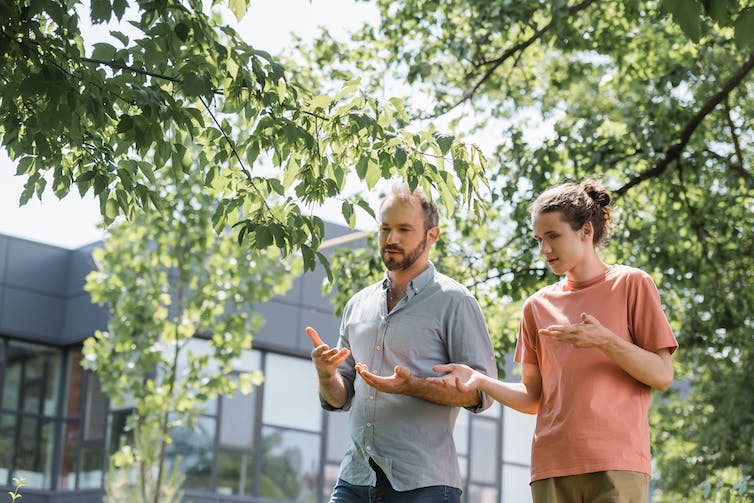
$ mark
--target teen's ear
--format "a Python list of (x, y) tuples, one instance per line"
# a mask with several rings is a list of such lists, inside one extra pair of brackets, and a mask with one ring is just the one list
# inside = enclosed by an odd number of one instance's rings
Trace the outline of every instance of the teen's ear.
[(582, 226), (581, 231), (584, 237), (587, 238), (591, 239), (593, 235), (593, 226), (591, 221), (588, 221)]

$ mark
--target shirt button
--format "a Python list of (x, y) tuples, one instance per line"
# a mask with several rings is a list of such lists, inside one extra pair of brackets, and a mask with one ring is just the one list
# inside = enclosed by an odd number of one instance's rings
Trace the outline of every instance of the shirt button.
[(369, 395), (369, 399), (372, 400), (374, 399), (374, 395)]
[(379, 351), (381, 350), (381, 346), (379, 344), (377, 347), (376, 345), (376, 350)]
[(366, 450), (369, 451), (371, 451), (372, 447), (371, 449), (371, 446), (366, 446)]
[(367, 422), (366, 425), (367, 427), (371, 427), (372, 425), (372, 423), (371, 422)]

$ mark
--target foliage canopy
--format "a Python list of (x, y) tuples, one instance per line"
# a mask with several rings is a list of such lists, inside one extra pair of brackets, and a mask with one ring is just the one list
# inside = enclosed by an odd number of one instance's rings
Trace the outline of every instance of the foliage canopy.
[[(616, 199), (618, 228), (604, 252), (608, 261), (623, 262), (647, 270), (655, 279), (681, 346), (674, 358), (683, 393), (664, 395), (652, 418), (661, 501), (677, 501), (691, 494), (702, 481), (731, 483), (731, 473), (742, 479), (754, 473), (754, 401), (751, 396), (754, 355), (754, 283), (754, 192), (752, 116), (754, 89), (754, 4), (745, 0), (613, 0), (492, 2), (478, 1), (447, 3), (434, 0), (376, 1), (382, 17), (342, 43), (324, 32), (313, 47), (299, 53), (301, 73), (313, 83), (327, 77), (345, 78), (358, 72), (377, 91), (394, 82), (410, 82), (407, 94), (423, 97), (406, 103), (409, 115), (418, 122), (445, 121), (479, 141), (489, 158), (490, 210), (482, 220), (462, 210), (453, 213), (435, 259), (439, 268), (465, 282), (481, 299), (501, 357), (512, 348), (518, 324), (517, 303), (554, 278), (540, 259), (529, 229), (528, 203), (547, 186), (593, 176), (607, 184)], [(342, 274), (338, 290), (348, 292), (367, 281), (382, 265), (366, 257), (371, 251), (347, 251), (333, 266), (356, 271)]]

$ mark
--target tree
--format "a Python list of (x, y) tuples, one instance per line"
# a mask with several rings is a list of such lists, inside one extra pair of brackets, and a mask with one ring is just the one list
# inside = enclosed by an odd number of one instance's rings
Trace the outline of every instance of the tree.
[[(104, 305), (111, 311), (107, 329), (84, 341), (84, 366), (98, 374), (103, 390), (117, 406), (122, 406), (128, 400), (134, 407), (127, 426), (135, 435), (135, 442), (124, 442), (113, 458), (114, 467), (107, 485), (111, 501), (159, 502), (180, 487), (181, 478), (174, 468), (169, 478), (165, 461), (171, 430), (177, 427), (191, 427), (207, 400), (219, 394), (248, 393), (262, 380), (258, 372), (236, 372), (242, 352), (251, 348), (252, 334), (259, 330), (262, 320), (253, 310), (254, 305), (290, 288), (296, 266), (280, 261), (279, 252), (238, 245), (238, 234), (229, 228), (217, 234), (211, 223), (218, 197), (198, 180), (179, 171), (174, 179), (164, 170), (155, 174), (153, 189), (161, 195), (161, 211), (140, 211), (130, 220), (111, 225), (102, 247), (94, 252), (97, 269), (89, 274), (85, 288), (95, 303)], [(192, 345), (196, 336), (207, 338), (207, 350), (198, 350)], [(138, 483), (131, 486), (129, 477), (117, 476), (117, 469), (133, 472)]]
[[(751, 334), (754, 323), (754, 185), (751, 113), (753, 109), (754, 7), (749, 1), (663, 0), (457, 2), (377, 0), (381, 18), (342, 43), (324, 32), (314, 45), (291, 59), (299, 61), (299, 79), (313, 83), (327, 77), (344, 78), (357, 73), (376, 90), (397, 81), (411, 84), (405, 93), (424, 98), (405, 102), (408, 114), (418, 123), (443, 120), (482, 145), (489, 158), (490, 212), (481, 220), (462, 210), (451, 214), (445, 240), (440, 242), (437, 263), (480, 295), (501, 355), (512, 349), (518, 322), (510, 317), (518, 302), (552, 279), (531, 238), (527, 206), (536, 194), (550, 185), (591, 176), (601, 179), (615, 194), (619, 229), (605, 251), (608, 260), (624, 262), (648, 270), (658, 283), (666, 309), (682, 346), (675, 357), (677, 380), (690, 387), (674, 396), (663, 395), (655, 407), (653, 448), (657, 462), (657, 497), (664, 501), (681, 501), (704, 481), (729, 483), (752, 476), (754, 469), (754, 401), (751, 396), (754, 344)], [(359, 259), (359, 251), (333, 263), (339, 270), (338, 290), (352, 291), (351, 279), (369, 278), (366, 260), (354, 266), (354, 273), (339, 271)]]
[[(132, 219), (142, 208), (164, 209), (159, 192), (153, 188), (155, 176), (164, 170), (195, 171), (205, 187), (223, 187), (213, 218), (217, 229), (233, 224), (240, 230), (239, 239), (261, 250), (274, 245), (284, 253), (302, 252), (305, 266), (312, 270), (317, 259), (326, 264), (324, 256), (315, 254), (324, 233), (320, 220), (307, 213), (309, 206), (340, 196), (344, 218), (353, 223), (356, 205), (370, 211), (361, 197), (342, 195), (350, 173), (371, 189), (380, 178), (401, 177), (414, 186), (434, 187), (444, 203), (452, 206), (459, 197), (478, 209), (484, 162), (478, 149), (431, 130), (417, 132), (399, 129), (405, 113), (399, 99), (378, 100), (361, 92), (357, 80), (341, 82), (332, 94), (317, 94), (297, 82), (271, 55), (244, 42), (227, 19), (226, 2), (191, 0), (92, 0), (86, 13), (82, 1), (23, 0), (0, 4), (0, 132), (1, 144), (18, 164), (18, 174), (27, 177), (21, 203), (50, 189), (60, 198), (73, 189), (97, 196), (106, 224), (121, 214)], [(84, 40), (81, 28), (83, 16), (110, 32), (100, 40)], [(249, 0), (228, 0), (227, 5), (238, 20), (246, 13)], [(195, 163), (181, 137), (174, 137), (179, 130), (199, 147)]]

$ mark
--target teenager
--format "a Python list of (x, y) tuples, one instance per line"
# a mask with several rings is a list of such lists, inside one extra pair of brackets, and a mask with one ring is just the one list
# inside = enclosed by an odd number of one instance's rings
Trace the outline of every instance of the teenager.
[(609, 192), (597, 182), (588, 180), (578, 184), (565, 184), (550, 189), (541, 194), (530, 207), (533, 231), (540, 253), (554, 273), (563, 276), (559, 281), (540, 290), (527, 299), (523, 308), (514, 360), (522, 365), (521, 383), (503, 383), (461, 364), (437, 365), (434, 370), (449, 373), (440, 379), (448, 385), (463, 391), (478, 390), (488, 394), (503, 404), (525, 413), (537, 414), (531, 457), (531, 487), (534, 503), (609, 502), (647, 502), (651, 467), (648, 416), (651, 389), (666, 390), (673, 381), (672, 354), (678, 345), (662, 309), (657, 288), (649, 275), (641, 270), (624, 265), (608, 265), (601, 259), (599, 250), (612, 223)]

